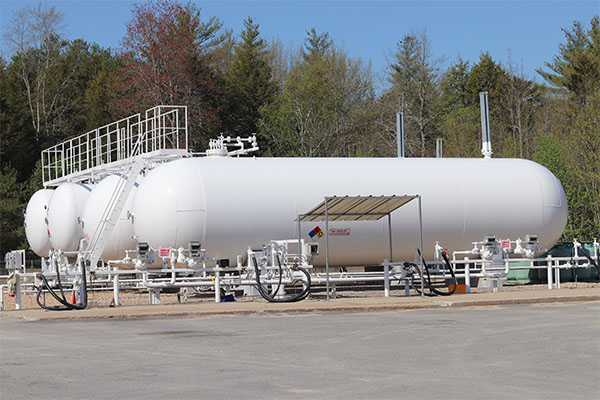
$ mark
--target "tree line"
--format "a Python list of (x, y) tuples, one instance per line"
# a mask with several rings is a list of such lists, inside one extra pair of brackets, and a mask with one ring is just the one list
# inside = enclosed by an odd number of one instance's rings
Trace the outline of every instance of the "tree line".
[(80, 39), (68, 40), (62, 36), (63, 15), (53, 7), (26, 8), (15, 14), (4, 38), (14, 51), (10, 61), (0, 57), (0, 253), (26, 246), (21, 215), (30, 196), (41, 187), (40, 150), (66, 139), (159, 104), (179, 104), (189, 106), (191, 147), (200, 152), (218, 134), (245, 136), (256, 132), (263, 156), (343, 157), (377, 157), (396, 156), (396, 112), (404, 112), (407, 157), (434, 157), (436, 138), (443, 138), (445, 157), (480, 157), (479, 91), (488, 91), (494, 157), (514, 157), (531, 159), (549, 168), (561, 180), (569, 202), (569, 220), (562, 239), (592, 240), (600, 234), (600, 18), (595, 15), (588, 25), (577, 21), (563, 31), (565, 37), (554, 58), (536, 71), (546, 83), (540, 84), (526, 77), (520, 64), (511, 60), (503, 64), (484, 51), (475, 63), (458, 58), (447, 67), (432, 52), (431, 43), (425, 32), (412, 32), (400, 37), (382, 89), (376, 83), (376, 76), (368, 63), (347, 53), (328, 33), (309, 29), (301, 48), (287, 48), (278, 40), (269, 42), (260, 36), (260, 25), (250, 16), (244, 22), (244, 29), (238, 36), (216, 17), (205, 17), (197, 6), (170, 0), (152, 0), (134, 7), (119, 49), (107, 49)]

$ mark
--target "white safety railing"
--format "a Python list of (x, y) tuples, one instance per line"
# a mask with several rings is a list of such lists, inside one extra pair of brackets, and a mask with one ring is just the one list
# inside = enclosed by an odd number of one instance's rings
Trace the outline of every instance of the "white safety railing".
[(139, 155), (151, 153), (159, 154), (188, 153), (188, 123), (187, 106), (168, 106), (160, 105), (146, 111), (144, 116), (137, 114), (106, 125), (84, 134), (65, 141), (42, 151), (42, 169), (44, 186), (55, 186), (65, 181), (75, 181), (88, 179), (92, 175), (101, 175), (103, 170), (108, 171), (110, 166), (116, 166), (127, 160)]
[[(134, 254), (137, 250), (129, 250), (126, 259), (109, 261), (105, 267), (93, 271), (94, 279), (89, 281), (88, 291), (113, 291), (115, 305), (119, 305), (119, 290), (124, 289), (150, 293), (150, 304), (160, 304), (160, 288), (204, 287), (213, 289), (216, 303), (220, 301), (220, 288), (254, 287), (257, 281), (249, 273), (253, 269), (243, 265), (238, 258), (238, 265), (227, 267), (219, 266), (214, 258), (207, 258), (205, 249), (201, 249), (195, 257), (196, 262), (192, 263), (187, 250), (181, 249), (169, 249), (169, 257), (163, 259), (164, 265), (157, 264), (145, 270), (133, 269), (134, 259), (129, 258), (129, 253)], [(548, 289), (561, 289), (561, 270), (581, 268), (591, 269), (595, 267), (581, 251), (577, 251), (571, 256), (554, 257), (550, 255), (534, 258), (508, 258), (503, 261), (512, 270), (544, 270), (546, 276), (545, 283)], [(384, 296), (390, 297), (391, 283), (396, 283), (395, 287), (403, 287), (405, 295), (409, 295), (411, 283), (403, 268), (404, 261), (393, 262), (385, 260), (382, 264), (385, 270), (374, 272), (331, 272), (329, 278), (334, 293), (337, 284), (360, 283), (384, 283)], [(471, 291), (472, 278), (485, 278), (483, 260), (466, 256), (461, 259), (454, 258), (450, 261), (456, 277), (464, 281), (466, 294)], [(56, 278), (55, 268), (61, 268), (61, 276), (68, 290), (75, 290), (76, 282), (80, 275), (75, 266), (66, 266), (67, 258), (61, 258), (54, 262), (54, 272), (48, 268), (43, 274), (51, 281)], [(37, 292), (36, 273), (22, 273), (15, 271), (20, 278), (16, 283), (14, 309), (21, 309), (21, 293), (34, 296)], [(445, 270), (433, 271), (440, 260), (426, 261), (436, 278), (450, 279), (450, 275)], [(600, 263), (600, 243), (594, 241), (588, 255), (596, 264)], [(312, 271), (311, 280), (314, 285), (325, 285), (327, 278), (325, 273)], [(3, 310), (3, 295), (7, 289), (7, 284), (0, 284), (0, 310)], [(268, 285), (277, 285), (279, 280), (265, 277), (263, 284)], [(416, 273), (414, 281), (419, 282), (421, 277)], [(7, 279), (5, 274), (0, 279)]]

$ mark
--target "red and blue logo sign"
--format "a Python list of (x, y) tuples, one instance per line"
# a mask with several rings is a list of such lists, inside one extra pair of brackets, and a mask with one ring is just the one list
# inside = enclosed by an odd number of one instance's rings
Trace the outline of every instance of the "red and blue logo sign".
[(323, 231), (317, 226), (311, 231), (308, 234), (311, 238), (314, 241), (318, 240), (320, 238), (324, 235)]

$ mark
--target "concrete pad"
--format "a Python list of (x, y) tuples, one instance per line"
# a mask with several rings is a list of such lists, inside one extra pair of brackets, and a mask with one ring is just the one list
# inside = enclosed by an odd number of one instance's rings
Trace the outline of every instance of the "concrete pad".
[(555, 289), (553, 290), (536, 290), (517, 292), (498, 292), (456, 295), (445, 297), (377, 297), (342, 299), (333, 299), (329, 302), (322, 300), (306, 300), (295, 303), (271, 303), (261, 300), (254, 302), (205, 303), (166, 305), (123, 306), (112, 308), (92, 308), (84, 310), (60, 311), (32, 310), (0, 311), (0, 320), (43, 320), (121, 318), (198, 317), (220, 315), (274, 314), (285, 313), (307, 313), (385, 311), (455, 307), (468, 307), (565, 302), (600, 301), (600, 288)]

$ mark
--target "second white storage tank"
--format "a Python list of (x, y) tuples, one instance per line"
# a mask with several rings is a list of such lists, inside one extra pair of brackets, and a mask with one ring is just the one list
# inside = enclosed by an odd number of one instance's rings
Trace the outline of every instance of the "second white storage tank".
[(68, 252), (79, 251), (80, 240), (83, 239), (84, 235), (80, 219), (86, 202), (91, 190), (91, 186), (77, 183), (62, 183), (54, 192), (49, 202), (47, 215), (48, 221), (48, 231), (52, 248)]

